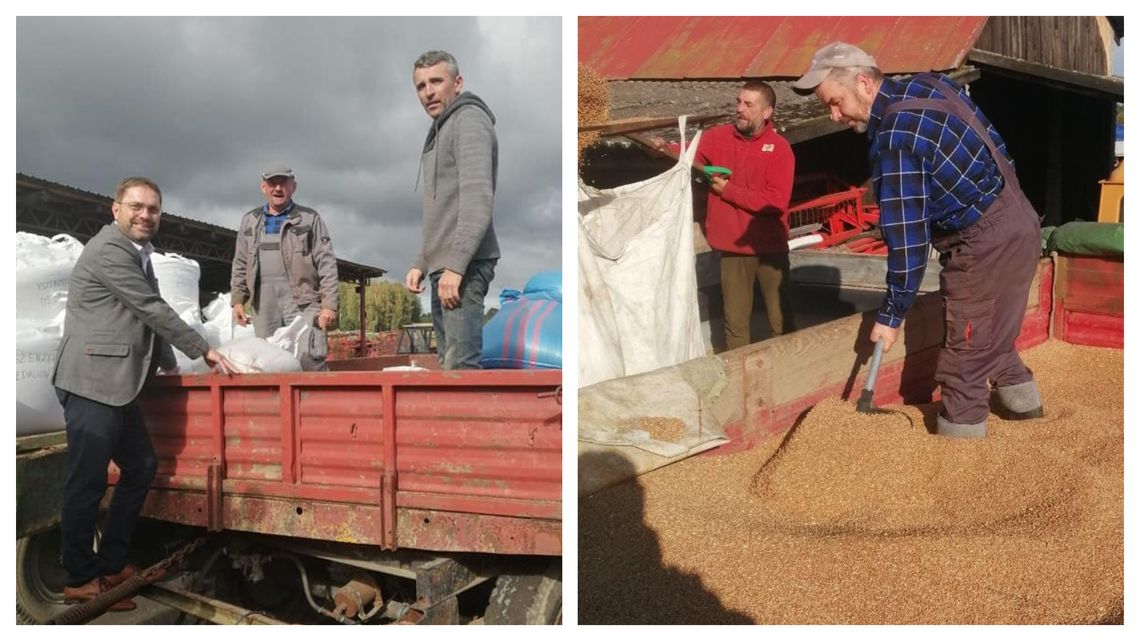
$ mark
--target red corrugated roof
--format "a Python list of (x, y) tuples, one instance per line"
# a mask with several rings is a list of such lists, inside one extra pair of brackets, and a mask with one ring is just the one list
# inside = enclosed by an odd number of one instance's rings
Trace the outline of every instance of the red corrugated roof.
[(955, 69), (963, 62), (983, 28), (987, 17), (657, 17), (579, 17), (578, 28), (579, 61), (588, 65), (606, 79), (656, 79), (774, 77), (796, 77), (807, 71), (814, 51), (827, 42), (839, 40), (858, 45), (875, 57), (885, 74)]

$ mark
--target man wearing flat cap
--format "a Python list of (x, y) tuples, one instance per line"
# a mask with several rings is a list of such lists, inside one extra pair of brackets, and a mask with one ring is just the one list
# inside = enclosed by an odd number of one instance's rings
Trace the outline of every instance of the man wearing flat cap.
[(245, 213), (239, 227), (231, 275), (231, 300), (235, 322), (243, 326), (249, 323), (244, 307), (247, 301), (252, 303), (255, 336), (268, 338), (278, 329), (289, 325), (301, 314), (309, 325), (315, 325), (308, 344), (300, 350), (306, 354), (301, 363), (306, 370), (322, 370), (327, 353), (327, 331), (336, 322), (338, 305), (338, 277), (337, 264), (328, 231), (317, 211), (294, 202), (292, 197), (298, 185), (292, 169), (282, 164), (274, 164), (262, 171), (260, 188), (267, 202)]
[(1042, 399), (1031, 371), (1022, 363), (1015, 346), (1040, 252), (1040, 218), (1023, 193), (1003, 139), (965, 90), (945, 75), (924, 73), (900, 80), (885, 77), (873, 57), (854, 45), (835, 41), (817, 50), (808, 71), (793, 86), (812, 91), (830, 111), (831, 119), (868, 136), (873, 189), (880, 209), (880, 228), (887, 246), (887, 291), (870, 334), (871, 342), (882, 340), (886, 351), (895, 343), (904, 316), (916, 297), (931, 244), (940, 252), (940, 288), (944, 303), (945, 337), (936, 372), (941, 388), (943, 406), (937, 418), (937, 434), (958, 437), (985, 437), (992, 383), (995, 389), (999, 413), (1010, 419), (1043, 417)]

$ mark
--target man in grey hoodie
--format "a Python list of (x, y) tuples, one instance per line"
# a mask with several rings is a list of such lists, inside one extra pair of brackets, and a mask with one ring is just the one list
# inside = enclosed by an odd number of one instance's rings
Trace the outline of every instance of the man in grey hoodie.
[(445, 51), (427, 51), (414, 62), (413, 79), (419, 100), (433, 121), (422, 152), (419, 172), (423, 179), (421, 249), (405, 279), (406, 288), (417, 294), (423, 291), (425, 274), (430, 280), (433, 325), (442, 369), (480, 369), (484, 300), (500, 253), (491, 215), (497, 174), (497, 140), (494, 129), (495, 118), (483, 100), (470, 93), (462, 93), (463, 80), (454, 57)]

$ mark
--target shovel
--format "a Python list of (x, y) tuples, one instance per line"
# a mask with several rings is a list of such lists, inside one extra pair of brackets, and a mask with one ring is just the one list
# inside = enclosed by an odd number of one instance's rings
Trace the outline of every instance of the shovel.
[(872, 414), (881, 411), (873, 406), (873, 394), (875, 381), (882, 355), (884, 343), (881, 338), (876, 343), (871, 361), (870, 367), (863, 390), (857, 402), (857, 411), (866, 414)]

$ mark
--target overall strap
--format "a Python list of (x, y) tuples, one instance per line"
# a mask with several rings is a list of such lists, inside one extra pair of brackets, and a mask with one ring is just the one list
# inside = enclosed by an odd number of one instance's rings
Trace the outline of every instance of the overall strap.
[(998, 148), (988, 130), (982, 124), (974, 112), (957, 93), (957, 88), (932, 74), (920, 74), (915, 76), (915, 80), (929, 87), (939, 89), (946, 97), (945, 99), (931, 98), (912, 98), (893, 103), (885, 108), (883, 118), (900, 111), (929, 110), (952, 114), (967, 124), (980, 138), (986, 145), (1007, 185), (1018, 185), (1015, 170)]

